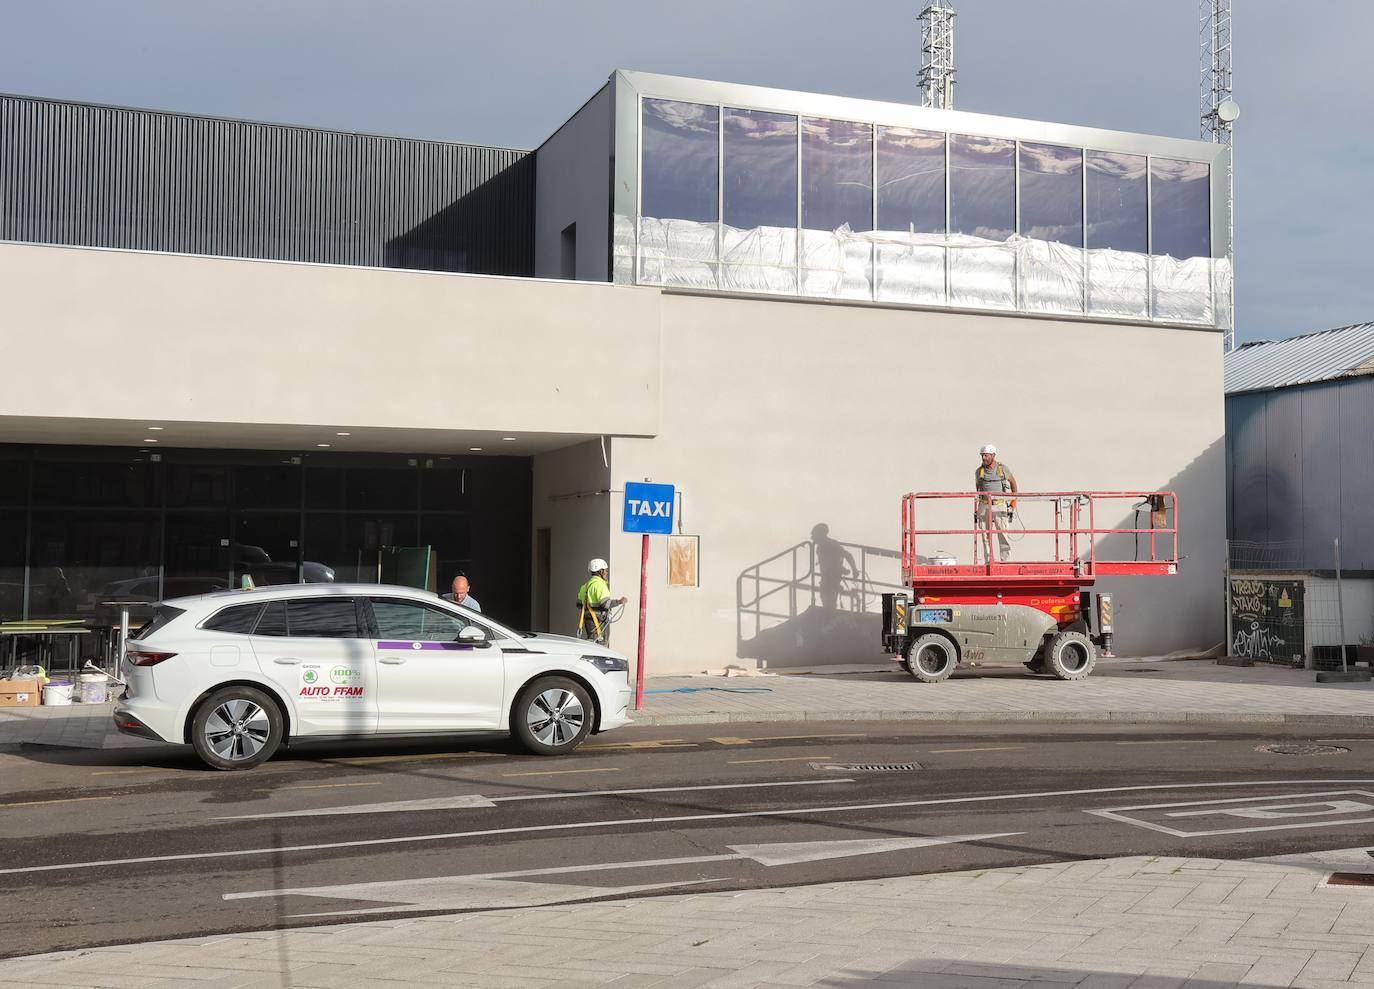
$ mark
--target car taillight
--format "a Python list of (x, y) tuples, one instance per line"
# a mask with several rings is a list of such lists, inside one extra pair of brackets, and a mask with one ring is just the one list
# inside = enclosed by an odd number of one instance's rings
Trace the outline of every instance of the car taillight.
[(126, 655), (131, 664), (138, 667), (150, 667), (156, 665), (177, 655), (173, 652), (146, 650), (135, 650), (131, 649), (126, 651)]

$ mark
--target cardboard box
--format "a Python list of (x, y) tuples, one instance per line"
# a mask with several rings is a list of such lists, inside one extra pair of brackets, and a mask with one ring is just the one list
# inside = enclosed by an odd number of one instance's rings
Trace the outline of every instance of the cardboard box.
[(41, 682), (37, 679), (25, 679), (23, 680), (0, 680), (0, 708), (9, 707), (36, 707), (40, 705), (41, 697)]

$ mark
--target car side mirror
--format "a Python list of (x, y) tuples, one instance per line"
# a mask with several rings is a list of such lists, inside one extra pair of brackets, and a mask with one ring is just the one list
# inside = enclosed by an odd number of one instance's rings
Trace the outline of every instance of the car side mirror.
[(485, 629), (475, 625), (469, 625), (462, 629), (456, 638), (459, 643), (476, 647), (483, 647), (489, 644), (488, 634)]

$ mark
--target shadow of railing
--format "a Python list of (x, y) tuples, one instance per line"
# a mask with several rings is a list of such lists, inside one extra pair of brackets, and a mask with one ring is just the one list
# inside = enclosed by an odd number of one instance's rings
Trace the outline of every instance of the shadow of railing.
[[(882, 592), (899, 590), (900, 554), (895, 550), (840, 542), (822, 534), (821, 538), (800, 542), (744, 570), (737, 579), (737, 657), (759, 659), (761, 664), (797, 665), (790, 660), (805, 662), (847, 662), (869, 658), (880, 645), (877, 624)], [(874, 579), (874, 569), (890, 571), (891, 580)]]

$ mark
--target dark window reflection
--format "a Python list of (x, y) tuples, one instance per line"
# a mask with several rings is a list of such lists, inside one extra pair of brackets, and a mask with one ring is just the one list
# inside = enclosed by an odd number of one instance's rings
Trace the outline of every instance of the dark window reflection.
[(346, 480), (346, 501), (348, 509), (397, 509), (413, 511), (418, 508), (418, 493), (419, 471), (414, 468), (397, 469), (377, 468), (349, 468)]
[(115, 599), (154, 602), (158, 599), (158, 565), (160, 561), (160, 526), (157, 514), (107, 511), (36, 511), (33, 516), (29, 608), (29, 617), (95, 616), (103, 613), (102, 601)]
[(205, 622), (202, 627), (207, 630), (237, 634), (248, 634), (252, 632), (263, 607), (261, 603), (230, 607), (218, 612)]
[(300, 505), (302, 468), (296, 465), (285, 464), (262, 466), (240, 466), (235, 469), (235, 503), (238, 508), (285, 509), (298, 510)]
[(344, 489), (346, 472), (343, 468), (333, 467), (317, 467), (312, 465), (305, 468), (305, 499), (307, 508), (335, 509), (344, 507), (345, 499)]
[(1086, 157), (1086, 194), (1087, 248), (1142, 253), (1147, 252), (1147, 200), (1146, 157), (1134, 155), (1088, 151)]
[(877, 206), (878, 228), (882, 230), (943, 234), (945, 229), (945, 138), (943, 134), (899, 127), (879, 127), (876, 138), (877, 162)]
[(279, 600), (267, 604), (254, 630), (255, 634), (266, 636), (286, 636), (289, 632), (286, 609), (286, 602)]
[(24, 586), (24, 573), (26, 526), (25, 509), (15, 510), (0, 508), (0, 620), (22, 617)]
[(716, 222), (718, 209), (718, 187), (719, 130), (718, 107), (645, 98), (643, 102), (642, 140), (643, 144), (642, 177), (642, 210), (644, 216)]
[(801, 147), (802, 163), (802, 227), (811, 230), (835, 230), (846, 224), (854, 231), (872, 230), (872, 181), (873, 171), (872, 130), (871, 125), (846, 121), (809, 118), (802, 121)]
[(1182, 259), (1210, 256), (1210, 207), (1209, 166), (1205, 163), (1152, 157), (1150, 164), (1152, 227), (1151, 253)]
[[(299, 549), (301, 520), (298, 513), (265, 513), (256, 512), (239, 514), (234, 521), (234, 539), (232, 547), (234, 559), (234, 585), (241, 586), (243, 576), (249, 576), (256, 586), (299, 582), (301, 575)], [(306, 582), (323, 582), (319, 580), (311, 581), (307, 575)]]
[(166, 518), (166, 575), (169, 581), (180, 579), (200, 581), (208, 585), (206, 589), (228, 589), (230, 580), (231, 561), (229, 517), (222, 513), (169, 513)]
[(5, 505), (24, 506), (28, 500), (29, 471), (30, 467), (27, 458), (19, 457), (13, 458), (0, 454), (0, 506)]
[(797, 118), (789, 115), (727, 108), (724, 112), (724, 223), (745, 229), (763, 226), (792, 227), (797, 226)]
[(1015, 230), (1015, 193), (1014, 142), (996, 138), (949, 135), (951, 232), (998, 241), (1006, 240)]
[(456, 468), (436, 467), (422, 472), (422, 505), (425, 510), (449, 511), (466, 509), (471, 506), (476, 486), (480, 483), (480, 472)]
[(161, 506), (158, 465), (140, 460), (75, 462), (37, 460), (33, 465), (33, 496), (35, 503), (56, 506), (152, 508)]
[(1026, 237), (1076, 246), (1083, 245), (1083, 184), (1082, 153), (1079, 149), (1040, 144), (1022, 143), (1019, 150), (1021, 207), (1020, 212), (1020, 232)]
[(354, 638), (360, 637), (355, 604), (352, 598), (324, 598), (320, 599), (292, 600), (286, 602), (288, 633), (289, 637)]
[(190, 464), (173, 464), (168, 466), (167, 505), (172, 508), (212, 508), (227, 507), (230, 502), (230, 469), (226, 466)]

